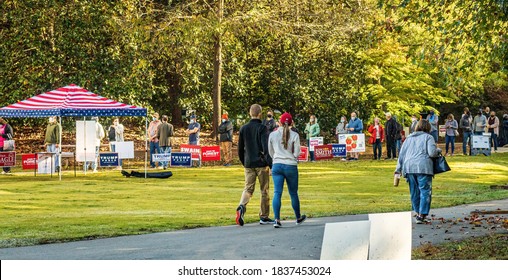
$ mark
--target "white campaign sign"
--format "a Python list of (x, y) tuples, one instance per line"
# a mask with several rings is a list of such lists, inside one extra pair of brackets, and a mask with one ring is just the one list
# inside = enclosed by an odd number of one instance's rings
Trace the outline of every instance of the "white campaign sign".
[(171, 153), (167, 153), (169, 154), (152, 154), (152, 158), (153, 162), (169, 162), (171, 159)]
[(113, 142), (110, 144), (115, 145), (115, 152), (117, 152), (119, 156), (120, 159), (129, 159), (134, 158), (134, 142), (130, 141), (125, 141), (127, 142)]
[(369, 214), (369, 221), (371, 222), (370, 237), (369, 260), (411, 260), (412, 236), (412, 214), (409, 210), (408, 212), (383, 213), (377, 214)]
[(361, 133), (363, 134), (339, 134), (338, 136), (339, 144), (345, 144), (346, 146), (346, 151), (349, 152), (365, 152), (365, 134)]
[(369, 238), (371, 225), (370, 221), (354, 221), (350, 222), (328, 223), (325, 226), (320, 259), (323, 260), (367, 260), (369, 251)]
[(490, 148), (489, 139), (490, 138), (489, 136), (479, 135), (472, 135), (472, 148), (477, 149), (488, 149)]
[(38, 174), (48, 174), (55, 173), (55, 160), (56, 156), (55, 154), (45, 153), (39, 153), (38, 156), (37, 162), (38, 166), (38, 171), (37, 169)]
[(95, 157), (95, 150), (96, 128), (95, 121), (76, 121), (76, 160), (79, 162), (94, 161)]
[(309, 151), (314, 151), (314, 146), (324, 145), (324, 141), (323, 137), (310, 137), (309, 140)]

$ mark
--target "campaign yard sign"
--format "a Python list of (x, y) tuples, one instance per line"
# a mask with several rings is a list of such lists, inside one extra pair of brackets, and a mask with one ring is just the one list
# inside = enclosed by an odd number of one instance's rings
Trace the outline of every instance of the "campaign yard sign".
[(332, 151), (333, 157), (345, 157), (347, 156), (346, 145), (344, 144), (332, 144)]
[(339, 134), (339, 144), (345, 144), (346, 146), (346, 151), (349, 152), (365, 152), (365, 134)]
[(304, 161), (304, 162), (308, 161), (308, 152), (309, 148), (305, 146), (300, 146), (300, 154), (298, 158), (298, 161)]
[(192, 157), (192, 160), (199, 160), (201, 152), (201, 146), (197, 145), (181, 144), (180, 147), (180, 152), (189, 153), (191, 153)]
[(32, 170), (37, 169), (37, 155), (35, 154), (23, 154), (22, 157), (22, 169), (24, 170), (28, 170), (28, 169)]
[(152, 154), (152, 161), (155, 162), (169, 162), (171, 159), (171, 153), (167, 153), (165, 154)]
[(192, 155), (191, 153), (179, 152), (173, 152), (175, 153), (171, 153), (171, 159), (170, 163), (171, 167), (191, 167), (192, 165)]
[(201, 160), (204, 161), (219, 161), (221, 160), (220, 151), (220, 146), (205, 146), (201, 147)]
[(314, 151), (314, 147), (318, 145), (323, 145), (324, 143), (324, 138), (322, 137), (310, 137), (309, 141), (309, 145), (310, 151)]
[(314, 147), (314, 154), (315, 160), (333, 159), (333, 155), (332, 150), (333, 149), (332, 145), (319, 145)]
[(0, 167), (13, 167), (15, 166), (16, 154), (15, 152), (0, 152)]
[(119, 158), (118, 153), (100, 153), (99, 156), (99, 165), (102, 167), (115, 167), (119, 166)]

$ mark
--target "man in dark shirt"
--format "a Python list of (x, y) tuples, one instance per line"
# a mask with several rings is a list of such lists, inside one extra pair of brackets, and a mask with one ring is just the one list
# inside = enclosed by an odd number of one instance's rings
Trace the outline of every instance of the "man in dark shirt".
[(396, 145), (397, 131), (397, 126), (396, 122), (392, 117), (391, 112), (390, 114), (389, 112), (385, 114), (387, 121), (385, 124), (385, 135), (386, 143), (387, 157), (384, 159), (395, 159), (396, 157)]
[(269, 135), (267, 127), (261, 122), (262, 108), (259, 104), (253, 104), (250, 108), (250, 113), (251, 119), (249, 123), (241, 127), (239, 134), (238, 153), (239, 158), (245, 169), (245, 185), (238, 208), (236, 212), (236, 223), (242, 227), (244, 223), (244, 215), (246, 211), (246, 206), (249, 202), (255, 189), (256, 178), (260, 183), (261, 195), (260, 224), (274, 224), (273, 220), (269, 218), (270, 211), (269, 184), (269, 170), (272, 164), (272, 160), (269, 155), (268, 150), (268, 137)]
[(193, 114), (190, 118), (190, 123), (187, 130), (186, 129), (186, 133), (189, 137), (189, 144), (192, 145), (199, 145), (199, 139), (200, 125), (196, 120), (196, 116), (194, 115)]
[(231, 122), (228, 117), (228, 113), (226, 113), (222, 115), (222, 121), (218, 129), (220, 136), (219, 140), (220, 140), (221, 149), (223, 153), (224, 162), (224, 166), (229, 166), (231, 165), (232, 157), (232, 152), (233, 130), (233, 126)]

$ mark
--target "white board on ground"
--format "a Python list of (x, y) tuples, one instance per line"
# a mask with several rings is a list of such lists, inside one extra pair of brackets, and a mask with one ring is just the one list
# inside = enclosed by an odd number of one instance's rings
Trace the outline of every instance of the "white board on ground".
[(353, 222), (327, 223), (325, 227), (320, 260), (367, 260), (368, 258), (370, 227), (370, 221), (355, 221)]
[(412, 234), (412, 216), (411, 212), (397, 212), (393, 213), (369, 214), (369, 221), (371, 222), (370, 235), (370, 239), (369, 260), (411, 260)]

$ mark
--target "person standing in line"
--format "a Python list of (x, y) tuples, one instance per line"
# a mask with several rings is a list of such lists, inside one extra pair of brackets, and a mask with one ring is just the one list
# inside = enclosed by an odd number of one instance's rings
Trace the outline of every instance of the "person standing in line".
[(190, 123), (187, 130), (185, 132), (189, 137), (189, 145), (199, 145), (199, 141), (200, 139), (199, 137), (201, 125), (195, 120), (197, 119), (196, 115), (192, 114), (190, 118)]
[(95, 156), (93, 161), (89, 162), (85, 162), (84, 166), (84, 169), (85, 173), (88, 169), (88, 165), (90, 164), (94, 173), (97, 173), (98, 160), (101, 143), (101, 141), (105, 136), (104, 128), (103, 127), (99, 122), (99, 121), (98, 117), (92, 117), (91, 119), (96, 122), (95, 123)]
[(503, 129), (504, 141), (504, 145), (507, 145), (508, 143), (508, 114), (504, 114), (503, 117)]
[[(445, 153), (452, 156), (454, 155), (455, 145), (456, 132), (458, 128), (458, 124), (456, 120), (454, 118), (453, 114), (449, 114), (445, 123), (446, 132), (445, 139)], [(449, 145), (451, 145), (451, 154), (449, 154)]]
[(248, 123), (241, 127), (239, 132), (238, 155), (241, 162), (244, 167), (245, 179), (245, 186), (241, 196), (240, 203), (236, 210), (236, 224), (243, 226), (245, 221), (244, 216), (246, 212), (246, 207), (252, 197), (255, 190), (256, 179), (259, 180), (261, 195), (261, 202), (259, 215), (260, 219), (260, 224), (274, 224), (273, 220), (269, 218), (270, 210), (269, 185), (269, 171), (272, 165), (272, 160), (269, 154), (268, 147), (268, 139), (269, 135), (266, 126), (262, 124), (262, 107), (256, 103), (250, 106), (249, 112), (251, 119)]
[(429, 135), (431, 128), (429, 121), (425, 120), (420, 120), (416, 128), (416, 132), (409, 135), (401, 149), (395, 171), (395, 174), (400, 174), (406, 179), (409, 184), (411, 202), (413, 211), (416, 213), (416, 224), (423, 224), (431, 222), (427, 218), (430, 211), (432, 196), (433, 162), (431, 158), (437, 156), (440, 152), (434, 140), (433, 136)]
[(159, 153), (160, 146), (159, 145), (159, 140), (157, 136), (157, 129), (161, 123), (159, 119), (159, 115), (156, 111), (152, 116), (152, 120), (149, 125), (147, 132), (148, 142), (149, 140), (150, 158), (150, 164), (151, 168), (156, 168), (156, 164), (153, 160), (152, 156)]
[(231, 165), (232, 157), (232, 153), (233, 131), (233, 126), (231, 122), (228, 117), (228, 113), (226, 113), (222, 115), (222, 121), (218, 129), (220, 135), (219, 139), (223, 156), (224, 162), (223, 166), (229, 166)]
[[(0, 117), (0, 152), (5, 150), (4, 149), (4, 143), (5, 141), (13, 139), (14, 133), (13, 135), (13, 130), (11, 125), (7, 123), (7, 122), (4, 118)], [(11, 168), (9, 167), (3, 167), (2, 175), (3, 174), (10, 174), (11, 172)]]
[(373, 159), (376, 160), (380, 160), (382, 155), (382, 144), (384, 141), (385, 136), (384, 129), (380, 123), (380, 119), (376, 117), (374, 119), (374, 124), (369, 126), (368, 131), (371, 135), (369, 139), (369, 143), (373, 145)]
[(336, 131), (335, 132), (337, 138), (337, 142), (339, 139), (339, 135), (342, 134), (347, 134), (347, 130), (346, 128), (347, 124), (347, 120), (345, 116), (341, 116), (340, 121), (336, 127)]
[(312, 115), (311, 114), (309, 123), (307, 123), (304, 132), (306, 135), (307, 145), (309, 148), (310, 161), (314, 161), (314, 151), (310, 151), (310, 138), (312, 137), (316, 137), (320, 135), (320, 127), (317, 121), (316, 115)]
[(278, 126), (276, 120), (275, 122), (273, 111), (271, 110), (270, 109), (267, 113), (266, 119), (263, 120), (263, 124), (267, 127), (269, 133), (273, 132)]
[[(363, 127), (363, 123), (361, 119), (357, 118), (357, 116), (356, 112), (352, 112), (350, 120), (347, 126), (348, 133), (351, 134), (357, 134), (362, 133)], [(359, 158), (359, 152), (351, 152), (351, 160), (358, 160)]]
[(496, 115), (495, 111), (490, 111), (490, 118), (489, 116), (487, 123), (488, 121), (487, 127), (488, 131), (491, 135), (490, 139), (491, 143), (491, 148), (494, 147), (494, 152), (497, 152), (498, 144), (499, 126), (500, 122), (497, 116)]
[[(119, 149), (116, 149), (116, 142), (124, 142), (124, 126), (120, 123), (119, 118), (115, 118), (113, 119), (113, 123), (109, 128), (109, 133), (107, 134), (113, 134), (110, 132), (114, 132), (114, 142), (110, 142), (110, 147), (112, 152), (115, 152)], [(122, 163), (123, 165), (122, 159), (119, 158), (119, 165), (116, 170), (122, 170)]]
[[(162, 122), (157, 128), (157, 134), (156, 136), (159, 140), (160, 153), (166, 155), (171, 153), (171, 138), (174, 134), (173, 124), (172, 126), (168, 121), (168, 116), (164, 115), (162, 117)], [(167, 169), (168, 165), (168, 161), (163, 161), (161, 162), (163, 170)]]
[(415, 132), (416, 126), (418, 122), (418, 120), (416, 116), (414, 115), (412, 115), (411, 120), (412, 120), (409, 131), (410, 134), (414, 132)]
[(474, 118), (473, 123), (473, 131), (474, 135), (483, 135), (484, 132), (487, 126), (487, 121), (486, 117), (482, 114), (482, 110), (480, 109), (477, 114)]
[(395, 120), (396, 130), (395, 139), (396, 153), (399, 154), (400, 152), (401, 147), (402, 143), (402, 138), (403, 128), (400, 122), (398, 122), (396, 116), (393, 116), (394, 122)]
[(59, 161), (59, 155), (58, 153), (60, 149), (59, 145), (60, 141), (61, 127), (56, 116), (51, 116), (53, 117), (49, 117), (49, 122), (46, 129), (45, 138), (45, 144), (47, 151), (47, 152), (56, 154), (55, 155), (55, 170), (56, 172), (60, 172)]
[(286, 182), (291, 199), (291, 203), (296, 219), (296, 224), (300, 226), (306, 219), (306, 215), (301, 215), (300, 210), (300, 204), (298, 192), (298, 159), (300, 152), (300, 139), (298, 133), (291, 130), (293, 120), (291, 115), (286, 112), (280, 118), (280, 122), (282, 127), (275, 132), (270, 134), (268, 144), (269, 153), (273, 161), (272, 174), (274, 185), (273, 211), (275, 220), (274, 227), (278, 228), (282, 226), (280, 217), (281, 201), (283, 191), (284, 179)]
[(431, 130), (430, 133), (434, 138), (436, 145), (438, 142), (438, 125), (439, 117), (436, 115), (434, 110), (430, 110), (428, 117), (427, 115), (427, 120), (428, 120), (431, 126)]
[(387, 112), (385, 115), (387, 120), (385, 124), (385, 133), (386, 145), (387, 155), (386, 160), (394, 159), (397, 157), (396, 154), (396, 140), (397, 128), (396, 123), (392, 116), (390, 112)]
[(467, 147), (468, 143), (471, 147), (470, 140), (471, 142), (472, 128), (472, 121), (473, 121), (469, 110), (466, 106), (464, 109), (464, 113), (461, 118), (459, 123), (459, 127), (462, 131), (463, 142), (462, 145), (463, 155), (467, 155)]

